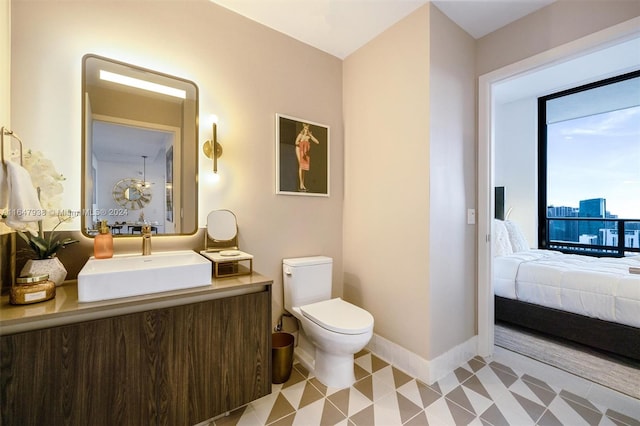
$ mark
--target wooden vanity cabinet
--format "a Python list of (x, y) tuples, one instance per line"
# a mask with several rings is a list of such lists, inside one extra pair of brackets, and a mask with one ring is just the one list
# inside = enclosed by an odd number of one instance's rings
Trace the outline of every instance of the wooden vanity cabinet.
[(271, 314), (270, 310), (271, 302), (269, 291), (237, 297), (214, 300), (210, 302), (172, 308), (161, 311), (162, 323), (167, 324), (162, 339), (163, 353), (160, 382), (161, 415), (159, 423), (165, 425), (192, 425), (243, 405), (271, 392)]
[(270, 351), (271, 297), (268, 285), (266, 291), (108, 318), (5, 336), (0, 339), (1, 393), (1, 425), (192, 425), (245, 404), (271, 392)]
[(154, 395), (155, 365), (151, 361), (157, 358), (157, 349), (152, 337), (155, 313), (147, 312), (6, 336), (1, 337), (2, 401), (2, 425), (86, 424), (153, 424), (156, 403)]

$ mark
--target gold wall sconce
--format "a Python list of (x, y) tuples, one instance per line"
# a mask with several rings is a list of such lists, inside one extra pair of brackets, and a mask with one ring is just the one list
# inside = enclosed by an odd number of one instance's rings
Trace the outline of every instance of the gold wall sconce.
[(213, 172), (217, 174), (217, 166), (218, 158), (222, 155), (223, 151), (221, 144), (217, 140), (217, 116), (213, 115), (212, 118), (212, 139), (205, 142), (203, 146), (203, 150), (205, 155), (213, 160)]

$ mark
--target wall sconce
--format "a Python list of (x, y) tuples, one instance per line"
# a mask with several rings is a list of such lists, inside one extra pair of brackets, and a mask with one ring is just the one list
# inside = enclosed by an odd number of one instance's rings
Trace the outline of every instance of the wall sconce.
[(213, 115), (211, 118), (212, 124), (212, 139), (205, 142), (203, 146), (203, 150), (205, 155), (213, 160), (213, 172), (217, 174), (217, 159), (221, 156), (223, 151), (222, 146), (218, 143), (217, 138), (217, 116)]

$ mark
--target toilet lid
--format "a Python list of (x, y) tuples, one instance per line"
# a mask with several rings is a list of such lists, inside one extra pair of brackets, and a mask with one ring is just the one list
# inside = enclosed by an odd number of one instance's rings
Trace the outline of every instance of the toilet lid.
[(331, 331), (344, 334), (361, 334), (367, 332), (372, 328), (374, 320), (372, 315), (367, 311), (363, 309), (344, 301), (340, 298), (336, 298), (301, 306), (300, 309), (304, 316), (324, 328)]

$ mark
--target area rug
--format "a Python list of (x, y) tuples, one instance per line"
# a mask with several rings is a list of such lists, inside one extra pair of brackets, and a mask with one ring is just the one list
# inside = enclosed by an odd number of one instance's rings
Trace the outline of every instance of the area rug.
[(630, 396), (640, 400), (640, 364), (628, 359), (618, 358), (589, 348), (536, 333), (526, 329), (513, 327), (502, 324), (495, 324), (495, 344), (501, 347), (551, 365), (573, 374)]

